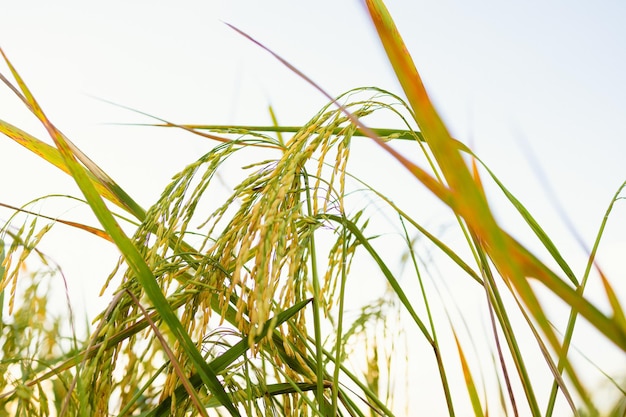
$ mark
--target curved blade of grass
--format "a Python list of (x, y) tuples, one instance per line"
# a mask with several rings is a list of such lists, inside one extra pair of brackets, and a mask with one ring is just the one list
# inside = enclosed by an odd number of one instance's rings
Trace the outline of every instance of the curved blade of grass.
[(13, 210), (24, 213), (43, 218), (56, 222), (64, 224), (68, 226), (80, 229), (104, 239), (113, 242), (107, 233), (100, 229), (95, 228), (87, 225), (75, 222), (51, 217), (37, 213), (27, 210), (19, 208), (6, 204), (0, 202), (0, 206)]
[(75, 149), (59, 130), (47, 118), (28, 88), (3, 52), (0, 50), (7, 64), (29, 105), (30, 109), (44, 126), (55, 143), (70, 173), (78, 185), (96, 216), (115, 243), (129, 266), (134, 272), (138, 281), (151, 301), (163, 320), (168, 326), (196, 368), (206, 386), (233, 416), (239, 416), (239, 413), (224, 390), (215, 373), (204, 361), (202, 356), (174, 313), (157, 283), (154, 275), (131, 240), (125, 234), (105, 204), (90, 178), (87, 169), (80, 165), (76, 158)]
[(465, 356), (464, 352), (460, 343), (457, 336), (456, 332), (452, 329), (463, 372), (465, 383), (475, 416), (479, 416), (484, 417), (484, 414), (476, 386), (470, 369)]

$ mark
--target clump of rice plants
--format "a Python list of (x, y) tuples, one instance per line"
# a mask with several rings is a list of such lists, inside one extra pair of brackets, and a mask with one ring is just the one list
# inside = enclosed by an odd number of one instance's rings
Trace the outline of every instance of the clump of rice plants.
[[(368, 10), (407, 99), (377, 88), (358, 88), (333, 99), (303, 126), (239, 126), (158, 124), (162, 128), (177, 128), (213, 139), (218, 143), (209, 152), (180, 170), (149, 209), (145, 210), (54, 125), (4, 54), (15, 82), (1, 78), (46, 128), (54, 147), (0, 119), (0, 131), (73, 177), (100, 226), (55, 220), (24, 208), (14, 209), (32, 223), (9, 219), (1, 230), (2, 256), (1, 299), (8, 307), (0, 328), (4, 352), (0, 365), (0, 413), (20, 415), (140, 416), (239, 415), (385, 416), (404, 415), (410, 396), (436, 401), (448, 415), (459, 415), (466, 406), (476, 415), (552, 415), (558, 398), (571, 415), (597, 415), (601, 409), (567, 357), (579, 314), (618, 349), (626, 350), (626, 318), (608, 278), (600, 274), (612, 313), (607, 314), (585, 296), (584, 287), (590, 275), (603, 223), (584, 275), (577, 276), (536, 220), (466, 145), (452, 138), (429, 100), (418, 73), (382, 1), (367, 1)], [(37, 289), (43, 282), (24, 268), (36, 253), (37, 243), (57, 221), (111, 242), (120, 252), (120, 262), (102, 282), (114, 294), (107, 308), (97, 317), (84, 341), (71, 329), (61, 329), (59, 316), (46, 314), (47, 297)], [(482, 182), (493, 181), (533, 232), (556, 269), (550, 267), (496, 222)], [(444, 286), (457, 286), (480, 305), (490, 327), (480, 336), (466, 330), (463, 307), (441, 293)], [(572, 311), (565, 326), (557, 329), (539, 299), (547, 292)], [(442, 212), (451, 231), (443, 233), (423, 220), (422, 206)], [(363, 151), (380, 153), (380, 166), (363, 166), (358, 157)], [(382, 113), (394, 128), (368, 128), (368, 121)], [(529, 356), (540, 357), (545, 364), (542, 376), (529, 370)], [(538, 393), (536, 379), (551, 376), (553, 385)], [(489, 362), (470, 360), (477, 349), (486, 349)], [(453, 276), (446, 279), (436, 271), (442, 261)], [(413, 373), (413, 361), (425, 362), (423, 374)], [(621, 187), (608, 207), (607, 216), (622, 193)], [(280, 60), (309, 82), (308, 78), (277, 55)], [(488, 341), (477, 347), (479, 337)]]

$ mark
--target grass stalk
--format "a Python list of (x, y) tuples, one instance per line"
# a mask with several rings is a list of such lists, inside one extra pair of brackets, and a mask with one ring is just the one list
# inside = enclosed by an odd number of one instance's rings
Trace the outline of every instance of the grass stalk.
[(347, 279), (347, 241), (348, 237), (346, 231), (345, 225), (341, 225), (341, 232), (342, 252), (341, 261), (341, 272), (339, 296), (338, 315), (337, 320), (335, 350), (335, 363), (333, 376), (332, 393), (332, 399), (331, 403), (332, 407), (330, 415), (333, 416), (337, 415), (338, 409), (337, 401), (339, 392), (340, 370), (339, 364), (342, 362), (344, 354), (343, 349), (343, 325), (345, 302), (345, 291)]
[[(626, 181), (620, 185), (620, 186), (611, 200), (603, 217), (592, 248), (588, 260), (581, 282), (577, 289), (581, 296), (583, 295), (589, 276), (594, 265), (598, 248), (611, 212), (615, 202), (621, 197), (619, 197), (626, 186)], [(568, 353), (573, 335), (578, 314), (573, 308), (569, 315), (563, 340), (562, 349), (559, 353), (557, 369), (560, 374), (566, 365)], [(555, 378), (550, 393), (545, 414), (546, 417), (551, 417), (553, 413), (559, 386)]]
[[(320, 300), (322, 296), (320, 289), (319, 276), (317, 270), (317, 263), (316, 248), (314, 234), (311, 234), (309, 238), (309, 245), (311, 269), (311, 279), (313, 290), (313, 295), (312, 308), (314, 332), (315, 336), (316, 380), (317, 388), (316, 393), (318, 406), (322, 415), (326, 416), (329, 411), (325, 409), (324, 388), (323, 384), (325, 371), (322, 352), (323, 351), (322, 342), (322, 322), (320, 314), (321, 306)], [(303, 170), (303, 179), (305, 183), (306, 205), (309, 216), (314, 216), (312, 204), (312, 200), (310, 192), (308, 175)]]

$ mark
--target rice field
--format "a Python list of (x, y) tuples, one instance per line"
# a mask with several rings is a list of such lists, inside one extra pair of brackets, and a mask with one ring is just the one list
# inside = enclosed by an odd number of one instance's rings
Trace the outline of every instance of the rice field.
[[(261, 416), (412, 416), (426, 400), (448, 415), (574, 416), (622, 416), (626, 411), (626, 385), (606, 374), (611, 397), (599, 396), (579, 372), (571, 343), (579, 327), (621, 352), (626, 351), (626, 320), (615, 277), (607, 277), (594, 259), (614, 206), (622, 197), (624, 183), (607, 204), (606, 215), (588, 251), (585, 272), (578, 274), (523, 202), (517, 199), (469, 146), (452, 136), (432, 103), (413, 60), (382, 0), (367, 0), (368, 13), (402, 90), (396, 93), (373, 87), (355, 88), (334, 98), (276, 52), (236, 27), (231, 28), (280, 62), (325, 96), (328, 103), (303, 126), (266, 125), (182, 125), (155, 117), (151, 128), (180, 130), (215, 142), (210, 151), (181, 169), (164, 188), (159, 199), (145, 209), (76, 145), (49, 118), (8, 56), (1, 53), (10, 73), (0, 77), (43, 126), (50, 140), (36, 137), (0, 118), (1, 133), (73, 178), (81, 192), (72, 201), (93, 213), (93, 223), (50, 217), (32, 208), (34, 201), (19, 208), (3, 205), (14, 213), (0, 228), (0, 344), (0, 415), (33, 416)], [(63, 297), (50, 297), (52, 284), (64, 281), (61, 269), (37, 247), (52, 227), (72, 229), (115, 247), (120, 257), (108, 276), (94, 276), (111, 301), (84, 333), (76, 328), (84, 320)], [(493, 195), (505, 200), (540, 248), (525, 246), (493, 213)], [(584, 293), (590, 279), (602, 284), (603, 303)], [(437, 209), (437, 224), (424, 220), (424, 202)], [(378, 167), (362, 163), (363, 153), (380, 154)], [(393, 127), (371, 125), (370, 121), (384, 119)]]

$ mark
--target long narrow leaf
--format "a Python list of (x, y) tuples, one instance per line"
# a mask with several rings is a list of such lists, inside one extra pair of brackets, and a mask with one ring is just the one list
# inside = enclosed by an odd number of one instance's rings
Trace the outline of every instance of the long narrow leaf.
[(464, 352), (456, 334), (453, 329), (453, 333), (462, 368), (465, 381), (465, 385), (467, 389), (475, 416), (479, 416), (483, 417), (484, 415), (478, 394), (475, 382), (465, 356)]
[[(294, 133), (299, 132), (303, 126), (286, 126), (282, 125), (278, 126), (242, 125), (213, 125), (191, 124), (148, 124), (145, 126), (168, 127), (174, 127), (197, 130), (202, 130), (217, 131), (227, 133), (256, 132)], [(408, 130), (403, 130), (383, 128), (370, 128), (378, 137), (390, 137), (394, 139), (411, 140), (417, 139), (423, 141), (423, 135), (419, 132)], [(342, 128), (337, 128), (332, 131), (333, 134), (342, 134)], [(356, 136), (366, 136), (363, 132), (356, 130), (353, 135)]]
[(27, 210), (16, 207), (6, 204), (0, 202), (0, 206), (16, 211), (32, 215), (43, 218), (70, 226), (87, 232), (109, 241), (112, 242), (112, 239), (105, 232), (101, 230), (84, 224), (57, 218), (54, 218), (37, 213)]
[[(70, 174), (69, 168), (66, 165), (62, 155), (56, 148), (38, 139), (24, 131), (0, 119), (0, 133), (2, 133), (24, 147), (64, 172)], [(128, 209), (128, 205), (124, 202), (109, 189), (99, 182), (92, 173), (88, 173), (88, 175), (101, 195), (121, 208)]]

